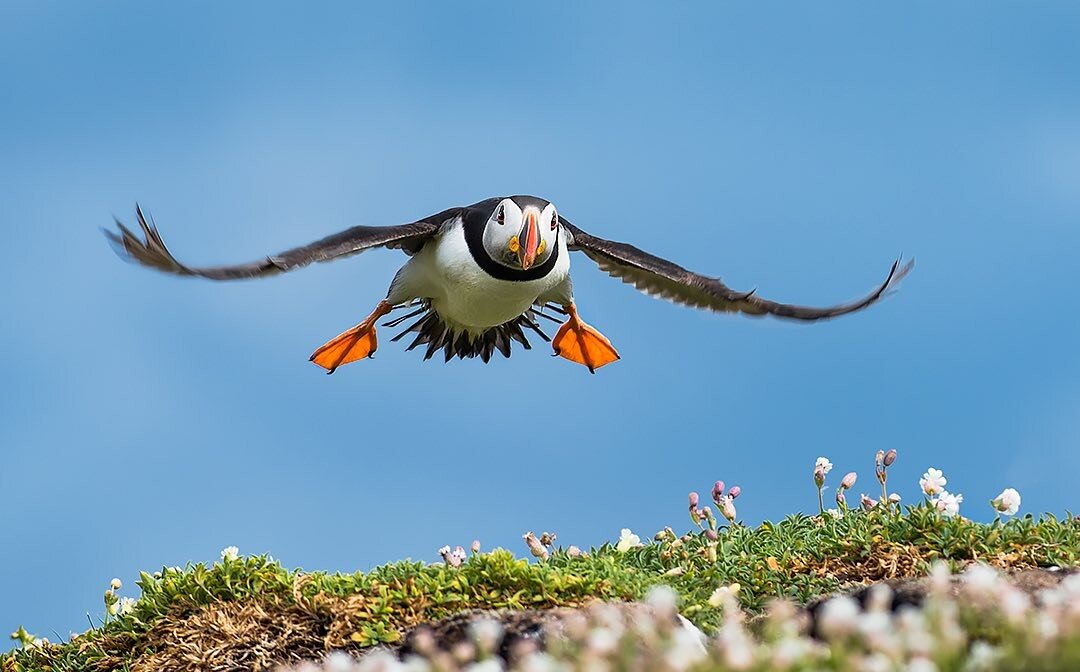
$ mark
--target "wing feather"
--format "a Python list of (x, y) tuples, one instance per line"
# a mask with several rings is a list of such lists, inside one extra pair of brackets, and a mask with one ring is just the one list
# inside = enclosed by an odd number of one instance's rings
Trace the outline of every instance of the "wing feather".
[(368, 249), (379, 247), (402, 249), (412, 255), (447, 222), (455, 217), (461, 209), (453, 208), (409, 224), (382, 227), (356, 226), (303, 246), (295, 248), (250, 263), (209, 267), (191, 267), (179, 262), (167, 248), (152, 220), (147, 218), (138, 204), (135, 211), (142, 234), (141, 238), (117, 220), (118, 231), (104, 231), (120, 256), (159, 271), (187, 276), (198, 276), (215, 280), (230, 280), (264, 277), (298, 269), (314, 262), (325, 262), (360, 253)]
[(568, 245), (571, 250), (580, 251), (597, 263), (600, 269), (649, 295), (697, 308), (720, 312), (740, 312), (748, 315), (759, 316), (768, 314), (783, 318), (806, 321), (822, 320), (854, 312), (872, 305), (892, 290), (914, 267), (914, 259), (905, 263), (899, 258), (893, 264), (886, 280), (862, 298), (846, 303), (823, 307), (804, 306), (780, 303), (758, 297), (755, 290), (740, 292), (731, 289), (719, 279), (694, 273), (674, 263), (641, 250), (634, 246), (597, 237), (585, 232), (560, 216), (561, 223), (570, 234)]

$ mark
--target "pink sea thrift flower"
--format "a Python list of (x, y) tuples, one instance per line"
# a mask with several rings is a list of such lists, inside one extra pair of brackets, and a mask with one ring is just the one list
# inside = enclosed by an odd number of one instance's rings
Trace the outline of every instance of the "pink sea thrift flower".
[(733, 486), (729, 491), (728, 495), (732, 499), (737, 498), (741, 493), (741, 486)]
[(861, 494), (860, 499), (860, 504), (863, 509), (868, 511), (871, 510), (877, 506), (878, 502), (865, 494)]
[(447, 545), (439, 549), (439, 554), (447, 566), (454, 567), (459, 567), (462, 563), (464, 559), (464, 551), (459, 547), (457, 548), (462, 550), (460, 556), (457, 552), (457, 549), (453, 550)]
[(689, 492), (688, 499), (689, 504), (688, 509), (691, 520), (696, 524), (700, 522), (703, 516), (703, 512), (698, 507), (700, 500), (699, 496), (697, 492)]
[(725, 483), (721, 480), (717, 480), (712, 489), (711, 494), (713, 501), (717, 503), (719, 507), (721, 503), (721, 498), (723, 494), (725, 487)]
[(734, 498), (729, 495), (728, 497), (724, 498), (721, 513), (727, 519), (729, 523), (733, 523), (737, 515), (736, 509), (733, 502)]
[(546, 560), (549, 555), (547, 548), (543, 545), (532, 531), (526, 533), (523, 537), (533, 556), (542, 560)]
[(815, 462), (814, 473), (814, 479), (819, 488), (824, 484), (825, 476), (831, 471), (833, 464), (825, 457), (818, 457)]

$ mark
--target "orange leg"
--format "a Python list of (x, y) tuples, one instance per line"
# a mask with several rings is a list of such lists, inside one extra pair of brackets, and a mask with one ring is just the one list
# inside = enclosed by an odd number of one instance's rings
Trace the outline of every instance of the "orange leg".
[(392, 306), (384, 300), (379, 303), (371, 314), (362, 322), (337, 336), (320, 347), (312, 354), (310, 361), (327, 370), (327, 374), (332, 374), (339, 366), (371, 356), (377, 350), (376, 323), (380, 318), (391, 312)]
[(555, 354), (574, 362), (585, 365), (593, 373), (601, 367), (621, 358), (608, 339), (595, 329), (581, 320), (573, 303), (563, 307), (569, 316), (568, 320), (561, 326), (552, 342)]

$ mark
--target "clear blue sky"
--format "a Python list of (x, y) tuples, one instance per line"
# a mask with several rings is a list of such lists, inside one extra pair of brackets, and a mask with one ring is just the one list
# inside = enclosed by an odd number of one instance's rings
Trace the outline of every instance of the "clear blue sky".
[[(889, 8), (872, 3), (615, 4), (580, 7), (491, 3), (340, 5), (7, 2), (0, 9), (0, 224), (3, 228), (0, 430), (1, 628), (65, 635), (101, 611), (100, 593), (113, 575), (132, 585), (138, 570), (213, 558), (228, 544), (310, 569), (354, 570), (405, 557), (433, 560), (442, 544), (504, 545), (523, 553), (523, 531), (557, 530), (561, 542), (588, 546), (615, 538), (625, 525), (646, 537), (667, 524), (685, 528), (685, 493), (720, 478), (743, 485), (740, 514), (749, 523), (816, 508), (809, 469), (818, 454), (862, 475), (855, 491), (873, 492), (872, 455), (879, 448), (897, 447), (896, 488), (911, 502), (925, 467), (942, 467), (970, 517), (989, 518), (987, 500), (1009, 485), (1022, 491), (1025, 512), (1077, 509), (1076, 475), (1080, 469), (1080, 336), (1075, 281), (1080, 241), (1080, 6), (1074, 3), (915, 2)], [(383, 251), (259, 282), (220, 284), (161, 276), (118, 261), (99, 233), (115, 214), (130, 222), (136, 198), (152, 212), (173, 250), (190, 263), (246, 261), (353, 225), (397, 223), (508, 192), (541, 194), (586, 231), (627, 241), (771, 298), (812, 304), (847, 300), (879, 282), (897, 253), (916, 255), (919, 265), (898, 294), (863, 314), (810, 326), (699, 313), (639, 295), (575, 255), (573, 268), (581, 314), (612, 338), (624, 358), (595, 376), (540, 349), (495, 364), (426, 362), (386, 338), (377, 357), (326, 376), (306, 361), (313, 348), (358, 320), (381, 298), (403, 254)]]

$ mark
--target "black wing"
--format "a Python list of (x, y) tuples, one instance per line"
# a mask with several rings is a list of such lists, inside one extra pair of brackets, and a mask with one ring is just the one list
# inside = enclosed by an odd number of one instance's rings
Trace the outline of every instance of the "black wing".
[(693, 273), (671, 262), (643, 251), (631, 245), (607, 240), (586, 233), (560, 216), (560, 221), (570, 233), (568, 244), (571, 250), (581, 251), (598, 264), (601, 269), (646, 293), (679, 303), (720, 312), (740, 312), (751, 315), (769, 314), (785, 318), (809, 321), (831, 318), (860, 310), (876, 302), (899, 282), (914, 267), (914, 259), (902, 265), (900, 259), (894, 262), (886, 280), (865, 297), (848, 303), (825, 307), (811, 307), (779, 303), (758, 297), (754, 290), (742, 293), (734, 291), (718, 279)]
[(118, 232), (104, 231), (120, 255), (145, 266), (165, 272), (188, 276), (199, 276), (215, 280), (229, 280), (262, 277), (295, 270), (314, 262), (330, 261), (377, 247), (399, 248), (413, 255), (446, 222), (456, 216), (460, 209), (454, 208), (409, 224), (381, 227), (356, 226), (301, 247), (292, 249), (245, 264), (209, 267), (190, 267), (182, 264), (169, 252), (152, 221), (148, 221), (138, 204), (136, 210), (138, 222), (143, 234), (142, 240), (117, 220)]

